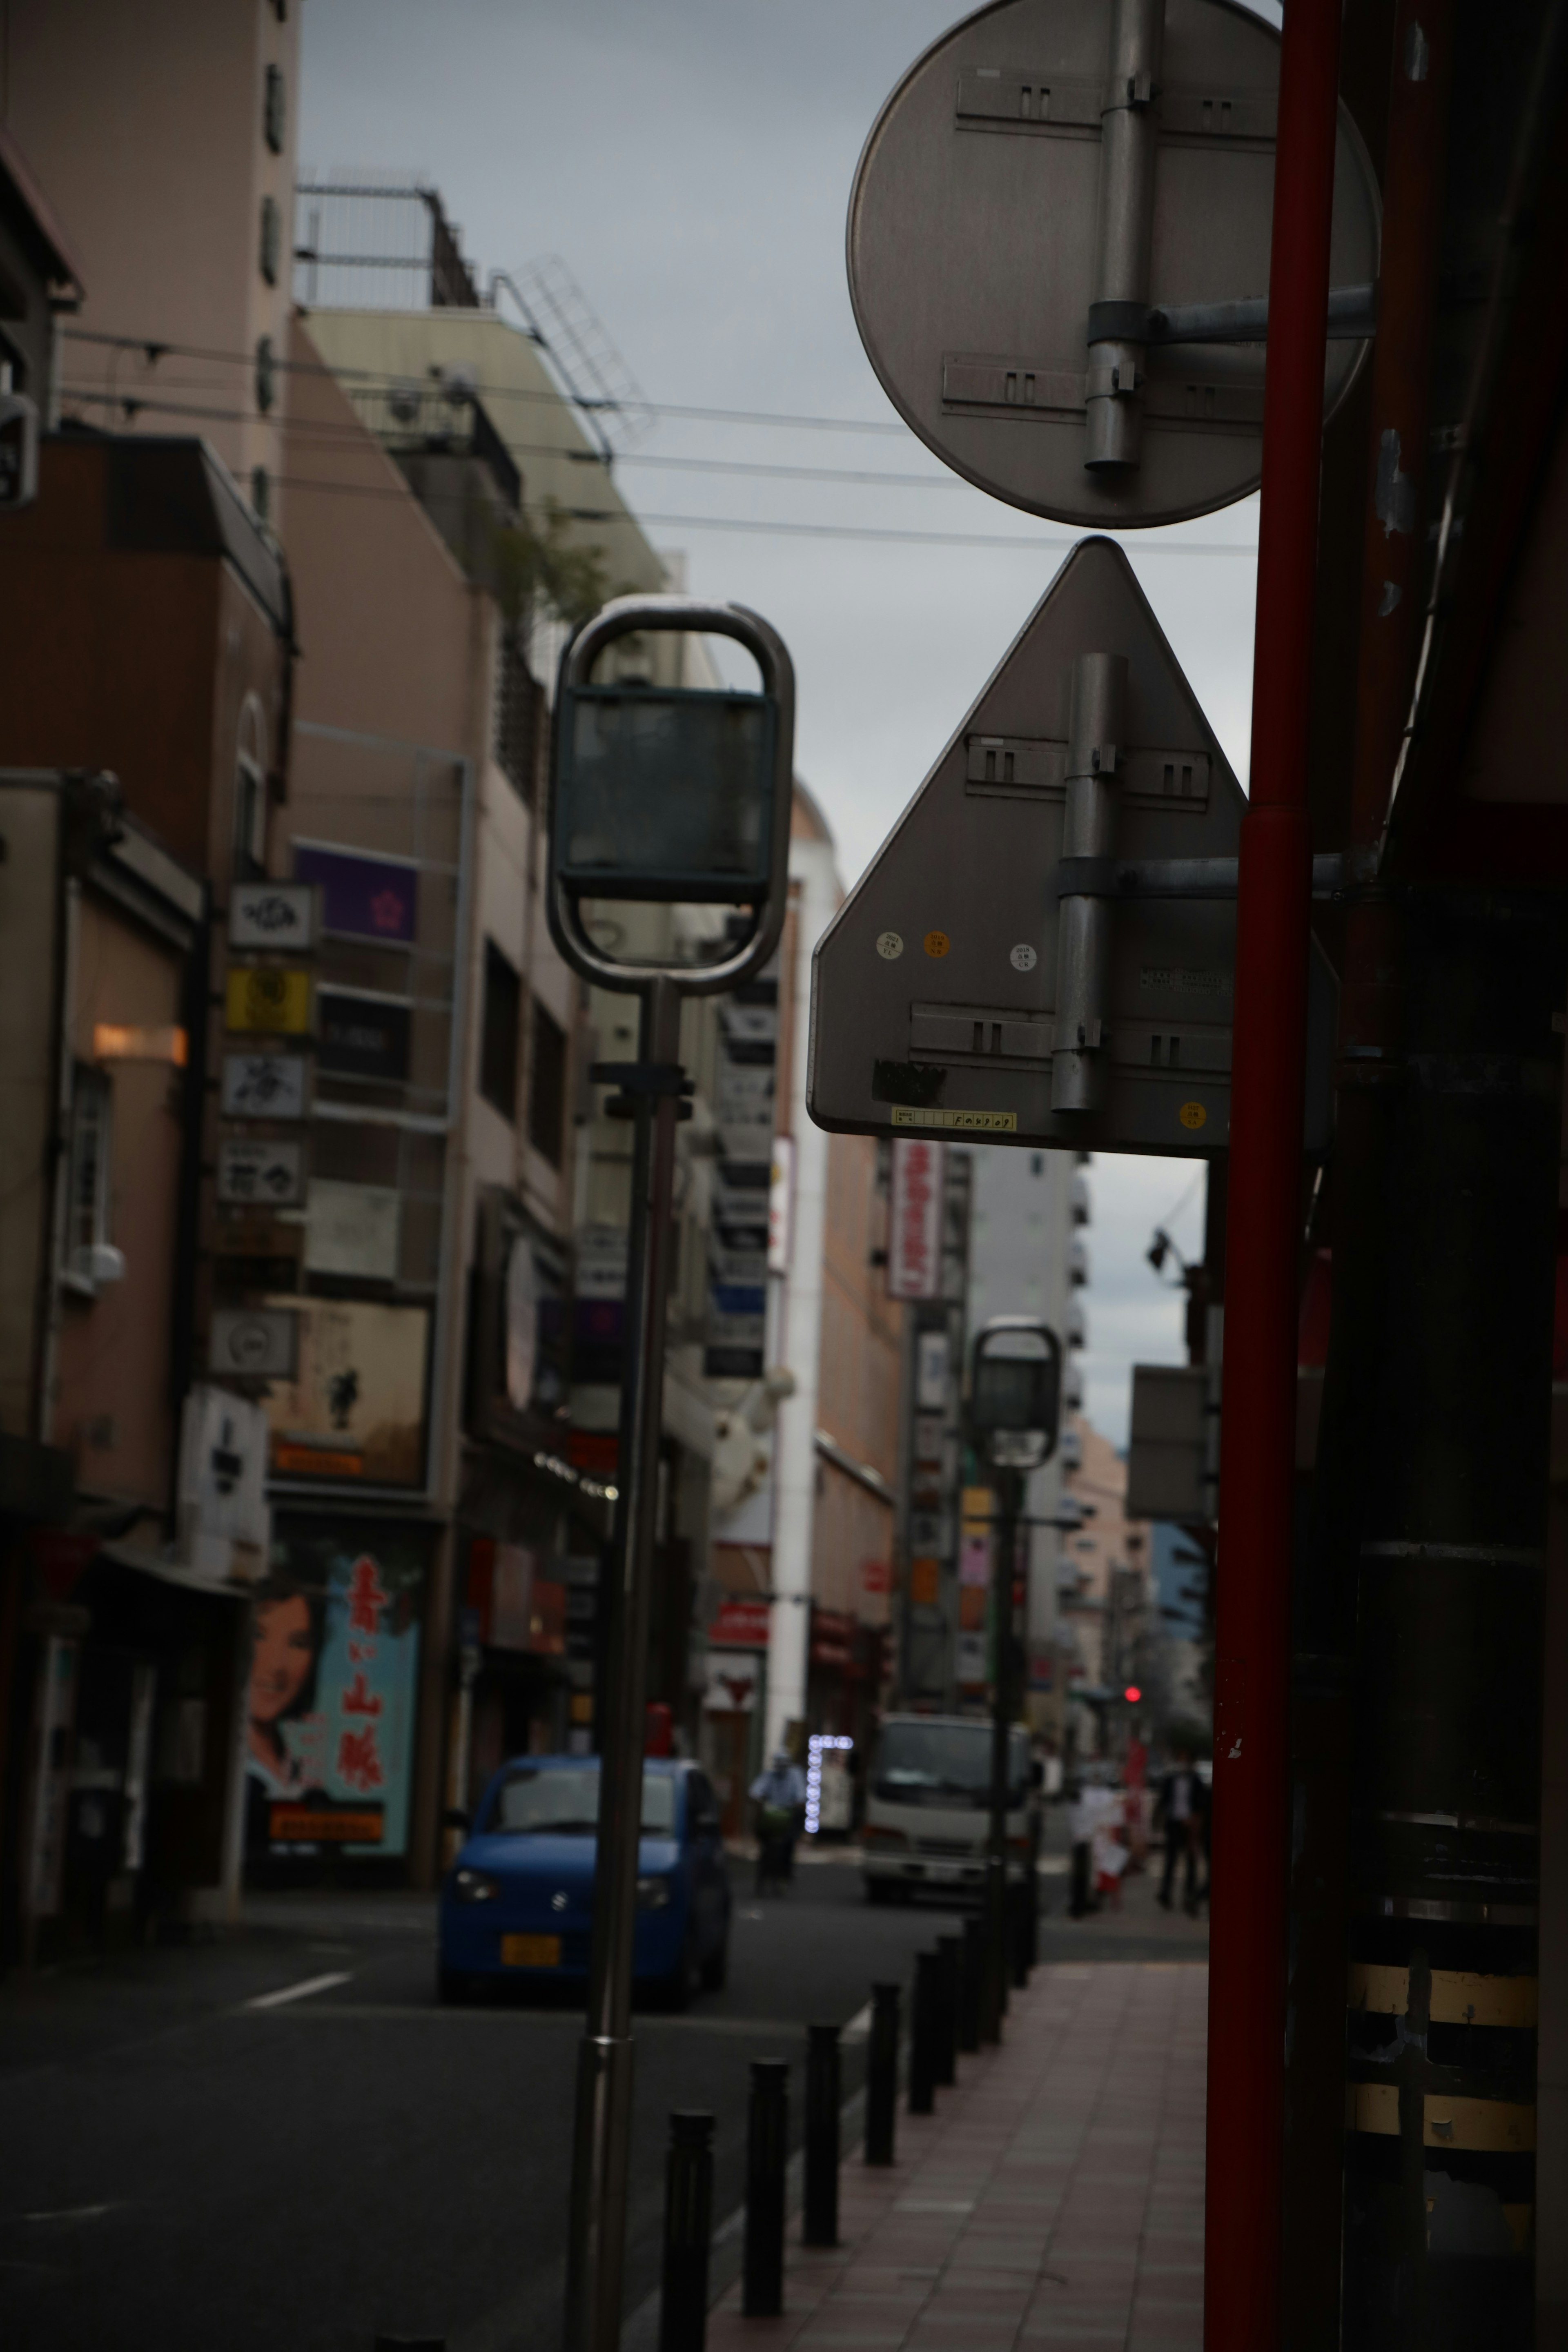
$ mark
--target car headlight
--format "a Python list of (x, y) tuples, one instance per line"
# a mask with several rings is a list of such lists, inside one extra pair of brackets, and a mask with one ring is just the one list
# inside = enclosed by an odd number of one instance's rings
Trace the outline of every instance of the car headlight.
[(672, 1898), (672, 1889), (669, 1878), (665, 1875), (638, 1876), (637, 1883), (637, 1900), (639, 1907), (657, 1910), (668, 1907)]
[(489, 1902), (497, 1898), (500, 1891), (500, 1881), (495, 1874), (464, 1866), (455, 1872), (451, 1884), (451, 1890), (455, 1899), (461, 1903), (475, 1904)]

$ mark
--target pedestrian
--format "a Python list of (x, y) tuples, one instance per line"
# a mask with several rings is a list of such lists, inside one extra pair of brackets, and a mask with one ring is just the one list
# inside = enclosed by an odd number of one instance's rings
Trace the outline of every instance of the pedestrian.
[(785, 1748), (780, 1747), (773, 1753), (771, 1765), (752, 1781), (749, 1793), (756, 1812), (757, 1859), (756, 1869), (756, 1893), (761, 1896), (770, 1878), (782, 1885), (793, 1877), (794, 1850), (804, 1811), (805, 1798), (805, 1780)]
[(1175, 1751), (1173, 1768), (1159, 1784), (1158, 1810), (1163, 1821), (1165, 1851), (1161, 1888), (1157, 1898), (1163, 1908), (1171, 1909), (1173, 1881), (1179, 1859), (1184, 1863), (1184, 1908), (1189, 1916), (1196, 1916), (1198, 1896), (1197, 1872), (1209, 1792), (1194, 1769), (1191, 1750), (1181, 1747)]
[(1095, 1792), (1100, 1800), (1091, 1844), (1096, 1896), (1116, 1912), (1121, 1910), (1121, 1879), (1130, 1862), (1124, 1797), (1108, 1787)]
[(1069, 1916), (1076, 1919), (1087, 1916), (1093, 1906), (1090, 1868), (1094, 1832), (1098, 1816), (1097, 1791), (1081, 1777), (1070, 1783), (1068, 1822), (1071, 1849)]

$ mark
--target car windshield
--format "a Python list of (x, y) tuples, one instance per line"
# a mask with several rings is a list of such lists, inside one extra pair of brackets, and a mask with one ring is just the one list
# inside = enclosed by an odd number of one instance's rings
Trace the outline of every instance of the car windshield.
[[(874, 1795), (884, 1801), (954, 1809), (984, 1807), (990, 1802), (991, 1727), (978, 1719), (973, 1725), (901, 1722), (888, 1725), (881, 1735), (873, 1782)], [(1024, 1802), (1028, 1760), (1026, 1738), (1015, 1730), (1009, 1740), (1009, 1807), (1014, 1810)]]
[[(573, 1833), (592, 1835), (596, 1832), (599, 1799), (599, 1768), (596, 1760), (577, 1766), (547, 1769), (521, 1767), (508, 1773), (497, 1792), (487, 1826), (491, 1832), (526, 1834)], [(669, 1836), (674, 1832), (676, 1782), (674, 1775), (644, 1772), (641, 1828), (645, 1834)]]

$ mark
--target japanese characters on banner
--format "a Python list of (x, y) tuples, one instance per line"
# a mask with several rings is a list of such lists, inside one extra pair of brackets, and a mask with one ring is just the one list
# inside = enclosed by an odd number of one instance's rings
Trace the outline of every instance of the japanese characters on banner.
[(945, 1176), (945, 1145), (922, 1139), (896, 1139), (891, 1145), (891, 1190), (888, 1259), (888, 1289), (891, 1298), (931, 1299), (941, 1296), (942, 1218)]
[(418, 1535), (363, 1524), (357, 1532), (351, 1523), (283, 1520), (272, 1573), (256, 1590), (247, 1727), (247, 1848), (251, 1857), (316, 1854), (330, 1847), (363, 1856), (397, 1857), (406, 1852), (416, 1709), (420, 1607), (427, 1564), (426, 1541)]

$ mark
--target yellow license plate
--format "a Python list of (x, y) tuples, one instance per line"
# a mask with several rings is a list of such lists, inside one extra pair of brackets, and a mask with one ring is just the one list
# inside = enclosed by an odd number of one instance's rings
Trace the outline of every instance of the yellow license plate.
[(559, 1936), (540, 1934), (506, 1934), (501, 1940), (501, 1956), (504, 1966), (524, 1968), (555, 1968), (561, 1965), (561, 1939)]

